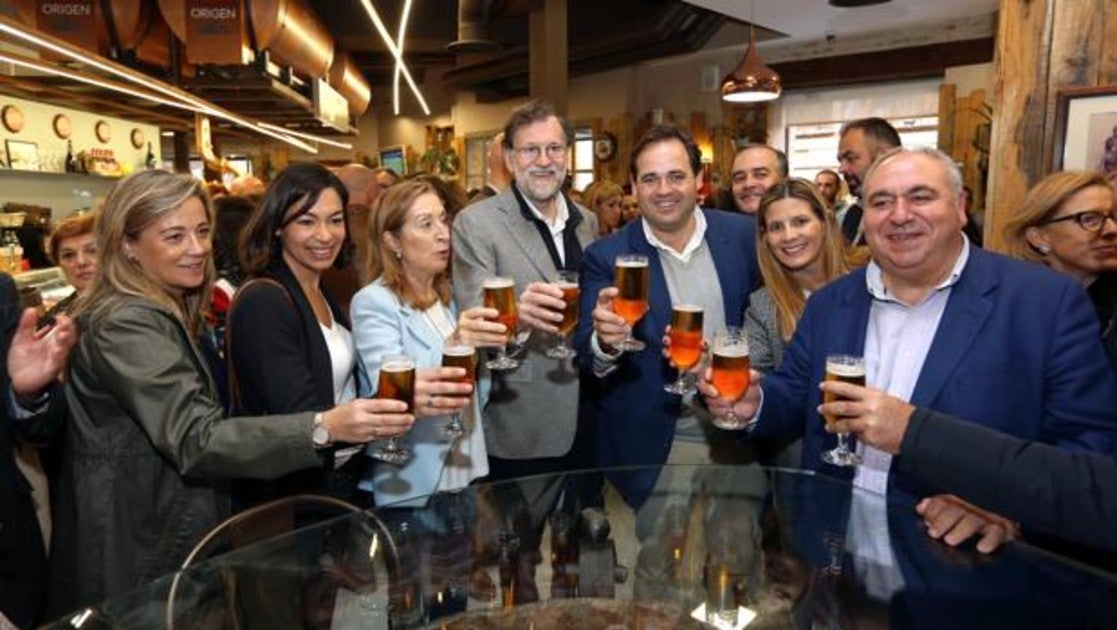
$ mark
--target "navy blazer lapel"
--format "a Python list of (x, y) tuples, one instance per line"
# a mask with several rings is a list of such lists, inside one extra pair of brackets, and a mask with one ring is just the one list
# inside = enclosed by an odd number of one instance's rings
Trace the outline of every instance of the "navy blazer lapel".
[(851, 273), (851, 277), (841, 285), (841, 294), (838, 298), (836, 306), (832, 312), (819, 314), (827, 320), (824, 330), (828, 331), (823, 340), (826, 350), (820, 356), (824, 359), (827, 354), (850, 354), (863, 357), (872, 299), (867, 289), (864, 268)]
[(983, 252), (971, 247), (969, 260), (958, 281), (953, 287), (911, 398), (910, 403), (923, 406), (931, 405), (981, 332), (994, 307), (994, 301), (987, 295), (996, 288), (999, 280), (984, 263)]
[(284, 261), (268, 270), (271, 276), (283, 285), (292, 300), (302, 319), (309, 355), (310, 371), (313, 376), (316, 395), (320, 400), (332, 404), (334, 393), (332, 377), (332, 365), (328, 349), (319, 323), (311, 305), (293, 273)]
[(739, 259), (744, 250), (739, 243), (733, 244), (728, 231), (718, 231), (712, 228), (709, 218), (711, 213), (705, 213), (707, 220), (707, 229), (704, 237), (710, 251), (717, 275), (723, 300), (725, 323), (730, 326), (743, 324), (744, 304), (750, 291), (751, 277), (745, 277), (741, 272), (746, 268)]

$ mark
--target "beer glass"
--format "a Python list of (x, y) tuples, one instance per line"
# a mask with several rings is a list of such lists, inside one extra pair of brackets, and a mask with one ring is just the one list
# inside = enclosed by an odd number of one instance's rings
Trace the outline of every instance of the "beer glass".
[(515, 339), (518, 317), (514, 280), (509, 277), (490, 277), (483, 281), (483, 303), (485, 307), (493, 308), (499, 311), (496, 320), (506, 326), (507, 330), (505, 344), (498, 349), (498, 355), (484, 364), (491, 370), (511, 370), (520, 366), (519, 361), (507, 355), (507, 345)]
[[(712, 356), (712, 382), (722, 398), (734, 404), (744, 395), (748, 388), (750, 380), (750, 363), (747, 333), (743, 327), (729, 326), (717, 333), (714, 340)], [(727, 414), (713, 418), (712, 423), (719, 428), (729, 430), (743, 429), (749, 419), (740, 419), (731, 408)]]
[[(398, 400), (406, 403), (408, 412), (414, 411), (414, 389), (416, 361), (412, 356), (402, 355), (386, 355), (381, 363), (376, 398)], [(402, 465), (411, 458), (411, 452), (400, 444), (397, 436), (392, 436), (385, 441), (372, 453), (372, 457), (388, 462)]]
[[(865, 378), (866, 371), (863, 357), (848, 355), (827, 355), (826, 360), (825, 381), (840, 381), (864, 387), (866, 383)], [(837, 466), (846, 467), (855, 466), (860, 463), (860, 457), (848, 448), (848, 433), (837, 433), (838, 443), (836, 447), (822, 454), (822, 461)], [(843, 399), (830, 391), (824, 391), (823, 403), (828, 403)], [(828, 415), (824, 418), (827, 423), (834, 423), (838, 418)]]
[(669, 393), (683, 395), (692, 394), (697, 390), (686, 378), (687, 371), (696, 365), (700, 359), (703, 333), (703, 318), (704, 312), (701, 306), (690, 304), (673, 305), (671, 323), (669, 356), (672, 364), (678, 371), (677, 379), (663, 388)]
[(648, 310), (649, 265), (647, 256), (634, 254), (623, 254), (615, 258), (615, 284), (619, 292), (613, 304), (614, 311), (624, 319), (629, 327), (628, 336), (618, 345), (619, 349), (626, 351), (637, 351), (645, 349), (645, 343), (632, 337), (632, 329)]
[(552, 283), (562, 290), (564, 303), (563, 318), (558, 326), (559, 330), (556, 345), (546, 351), (546, 356), (557, 359), (573, 358), (577, 353), (566, 345), (566, 341), (573, 330), (577, 325), (579, 320), (579, 299), (580, 293), (577, 272), (569, 271), (559, 271)]
[[(471, 346), (454, 340), (447, 342), (442, 351), (442, 367), (457, 367), (464, 368), (467, 374), (457, 381), (464, 384), (475, 384), (476, 358), (476, 350)], [(450, 422), (445, 428), (445, 433), (452, 438), (457, 438), (463, 435), (465, 431), (459, 412), (454, 413)]]

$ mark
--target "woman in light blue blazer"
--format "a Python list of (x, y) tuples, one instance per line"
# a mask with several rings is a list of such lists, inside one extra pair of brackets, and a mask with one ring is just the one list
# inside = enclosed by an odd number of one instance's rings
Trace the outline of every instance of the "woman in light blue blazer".
[[(469, 398), (471, 387), (448, 380), (464, 377), (462, 368), (441, 368), (443, 346), (452, 341), (476, 347), (496, 346), (504, 343), (504, 326), (484, 319), (498, 315), (495, 309), (479, 307), (458, 313), (451, 299), (449, 275), (450, 229), (445, 201), (428, 181), (411, 180), (392, 187), (379, 198), (370, 224), (369, 271), (375, 281), (357, 293), (351, 302), (351, 316), (358, 357), (359, 393), (363, 396), (374, 395), (383, 357), (403, 353), (415, 358), (417, 367), (414, 412), (419, 419), (402, 439), (413, 455), (408, 462), (397, 464), (372, 459), (359, 487), (371, 495), (373, 506), (395, 529), (408, 582), (400, 586), (413, 594), (402, 601), (416, 602), (416, 608), (400, 614), (422, 614), (422, 603), (440, 601), (439, 608), (448, 615), (464, 606), (470, 569), (470, 544), (466, 525), (474, 520), (475, 501), (471, 493), (461, 491), (475, 479), (489, 474), (480, 410), (488, 395), (488, 378), (479, 378), (476, 394)], [(446, 429), (454, 412), (461, 412), (465, 433), (454, 438)], [(419, 577), (419, 567), (437, 563), (441, 565)]]
[[(445, 204), (430, 183), (412, 180), (391, 188), (380, 197), (370, 224), (369, 273), (376, 280), (355, 295), (350, 306), (359, 366), (359, 395), (374, 396), (381, 362), (386, 355), (406, 354), (416, 358), (415, 415), (420, 418), (401, 439), (414, 456), (403, 465), (374, 461), (359, 486), (373, 495), (375, 506), (423, 506), (428, 494), (465, 488), (472, 479), (487, 475), (487, 460), (479, 410), (487, 397), (488, 378), (479, 379), (477, 395), (469, 398), (470, 388), (448, 380), (462, 376), (458, 368), (440, 368), (443, 346), (451, 339), (476, 347), (496, 346), (504, 342), (502, 325), (484, 319), (496, 316), (496, 310), (479, 307), (459, 313), (451, 300), (449, 283), (450, 233)], [(452, 439), (445, 429), (454, 412), (460, 411), (466, 428), (464, 435)]]

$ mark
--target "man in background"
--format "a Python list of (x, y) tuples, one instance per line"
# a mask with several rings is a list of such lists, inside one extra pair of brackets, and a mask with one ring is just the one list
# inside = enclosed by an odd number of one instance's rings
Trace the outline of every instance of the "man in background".
[(354, 254), (348, 266), (342, 269), (330, 268), (323, 273), (322, 280), (326, 288), (338, 301), (344, 312), (348, 312), (350, 303), (353, 295), (373, 279), (366, 277), (368, 258), (371, 211), (380, 193), (380, 185), (375, 171), (361, 164), (351, 163), (333, 170), (348, 191), (349, 204), (346, 208), (347, 229), (354, 248)]
[(788, 163), (786, 155), (780, 150), (765, 144), (751, 143), (740, 148), (734, 156), (730, 170), (731, 192), (736, 210), (754, 216), (758, 211), (761, 198), (768, 189), (787, 178), (788, 174)]
[(833, 211), (835, 207), (841, 187), (841, 180), (838, 173), (830, 169), (823, 169), (816, 174), (814, 181), (816, 187), (825, 201), (827, 209)]
[(868, 170), (876, 158), (894, 148), (901, 146), (901, 141), (898, 133), (892, 125), (883, 119), (874, 117), (855, 120), (846, 123), (840, 130), (839, 151), (838, 156), (839, 170), (847, 185), (850, 195), (859, 199), (848, 205), (839, 220), (841, 229), (847, 243), (853, 245), (861, 245), (865, 244), (862, 228), (863, 202), (860, 198), (862, 194), (862, 184)]
[(504, 132), (498, 132), (488, 143), (486, 154), (486, 184), (470, 198), (471, 202), (477, 201), (497, 195), (508, 189), (512, 176), (505, 162), (504, 143)]

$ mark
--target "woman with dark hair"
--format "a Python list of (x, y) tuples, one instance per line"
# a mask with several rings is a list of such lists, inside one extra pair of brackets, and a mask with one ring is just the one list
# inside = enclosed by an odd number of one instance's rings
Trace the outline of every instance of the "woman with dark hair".
[(1104, 175), (1091, 172), (1065, 171), (1048, 175), (1029, 190), (1020, 207), (1004, 227), (1007, 254), (1014, 257), (1041, 263), (1072, 277), (1083, 285), (1094, 304), (1102, 331), (1103, 342), (1112, 363), (1117, 366), (1117, 248), (1117, 217), (1113, 194)]
[[(744, 320), (748, 335), (751, 367), (763, 374), (773, 371), (779, 364), (801, 317), (808, 296), (835, 278), (845, 274), (850, 269), (843, 238), (832, 213), (827, 212), (824, 201), (812, 183), (804, 179), (792, 178), (771, 187), (762, 198), (757, 213), (757, 255), (764, 286), (751, 293)], [(794, 468), (800, 467), (800, 440), (768, 449), (765, 463)]]
[(52, 559), (51, 609), (56, 616), (121, 594), (177, 569), (203, 534), (229, 512), (225, 485), (208, 480), (236, 477), (272, 478), (302, 468), (318, 466), (322, 433), (337, 441), (368, 442), (381, 432), (395, 432), (410, 426), (413, 418), (396, 402), (357, 400), (346, 405), (320, 404), (300, 413), (226, 420), (211, 377), (196, 341), (206, 328), (202, 314), (208, 304), (214, 273), (211, 252), (212, 209), (203, 187), (190, 177), (151, 169), (119, 181), (109, 192), (94, 228), (100, 257), (97, 273), (75, 308), (82, 331), (71, 356), (65, 387), (69, 411), (58, 491)]
[[(293, 163), (276, 176), (241, 232), (242, 269), (249, 279), (238, 291), (227, 320), (226, 345), (234, 414), (290, 413), (325, 408), (352, 400), (356, 397), (355, 353), (348, 318), (331, 295), (321, 286), (321, 275), (326, 269), (344, 267), (351, 248), (346, 228), (347, 189), (329, 169), (314, 163)], [(270, 481), (238, 481), (233, 488), (238, 507), (305, 492), (322, 493), (351, 501), (362, 465), (353, 448), (329, 448), (320, 449), (320, 466)]]

